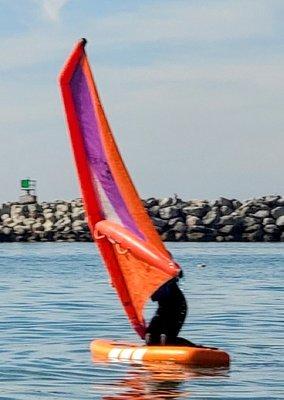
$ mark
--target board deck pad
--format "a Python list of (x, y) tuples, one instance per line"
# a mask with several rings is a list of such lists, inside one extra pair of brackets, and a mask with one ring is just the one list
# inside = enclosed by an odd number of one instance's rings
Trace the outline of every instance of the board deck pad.
[(171, 362), (189, 365), (189, 366), (210, 367), (225, 367), (229, 366), (230, 360), (229, 356), (225, 351), (218, 349), (214, 349), (207, 347), (172, 346), (152, 346), (140, 345), (129, 343), (118, 342), (110, 340), (97, 339), (92, 341), (90, 347), (92, 356), (96, 359), (103, 359), (113, 361), (153, 362)]

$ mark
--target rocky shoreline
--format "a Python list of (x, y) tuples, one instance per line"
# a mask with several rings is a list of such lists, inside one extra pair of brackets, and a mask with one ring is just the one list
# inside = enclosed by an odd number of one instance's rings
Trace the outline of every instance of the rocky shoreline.
[[(224, 242), (231, 241), (254, 242), (262, 241), (267, 242), (284, 241), (284, 197), (276, 195), (270, 195), (241, 202), (235, 199), (227, 199), (222, 197), (215, 201), (199, 200), (184, 201), (176, 196), (162, 199), (150, 198), (143, 201), (144, 205), (163, 241), (211, 241)], [(5, 203), (0, 206), (0, 242), (66, 241), (71, 242), (77, 241), (86, 242), (92, 240), (85, 217), (81, 198), (69, 202), (59, 200), (52, 202), (46, 202), (30, 204)]]

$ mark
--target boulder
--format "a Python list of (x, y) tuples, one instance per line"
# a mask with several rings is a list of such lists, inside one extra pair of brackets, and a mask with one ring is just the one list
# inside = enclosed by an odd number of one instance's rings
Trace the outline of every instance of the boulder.
[(57, 220), (59, 220), (63, 218), (64, 216), (65, 218), (65, 212), (61, 211), (56, 211), (54, 214)]
[[(226, 215), (221, 217), (220, 216), (219, 225), (223, 226), (221, 225), (234, 225), (237, 219), (237, 217), (235, 217), (231, 215)], [(238, 219), (239, 221), (240, 217), (238, 217)]]
[(187, 230), (187, 226), (186, 225), (184, 222), (179, 221), (173, 226), (173, 230), (176, 232), (183, 233)]
[(284, 227), (284, 217), (283, 215), (279, 217), (278, 217), (276, 221), (277, 228), (278, 227), (282, 227), (280, 228)]
[(276, 221), (272, 218), (264, 218), (262, 222), (263, 226), (264, 225), (274, 224), (275, 222)]
[(258, 230), (254, 232), (244, 233), (242, 235), (242, 239), (245, 241), (253, 242), (262, 241), (263, 237), (263, 232), (262, 230)]
[(11, 217), (10, 216), (10, 215), (6, 213), (4, 214), (2, 214), (0, 218), (2, 222), (3, 220), (3, 222)]
[(181, 222), (185, 223), (184, 222), (183, 218), (179, 217), (177, 217), (175, 218), (169, 219), (168, 224), (169, 227), (173, 227), (177, 222)]
[(23, 226), (15, 226), (13, 229), (14, 233), (17, 235), (24, 235), (26, 231), (25, 230)]
[(32, 231), (35, 232), (39, 232), (44, 230), (44, 226), (42, 224), (38, 223), (34, 223), (31, 228), (32, 228)]
[(61, 204), (57, 204), (56, 206), (56, 210), (60, 212), (60, 211), (64, 213), (67, 213), (68, 212), (70, 207), (69, 204), (65, 203)]
[(206, 213), (207, 215), (208, 209), (207, 207), (190, 206), (186, 206), (182, 208), (182, 211), (185, 216), (189, 215), (199, 217), (197, 218), (201, 218), (205, 216)]
[(50, 220), (46, 220), (43, 224), (42, 227), (43, 225), (44, 231), (46, 231), (47, 232), (53, 230), (54, 226), (53, 223), (54, 222)]
[(259, 223), (259, 220), (255, 218), (251, 217), (244, 217), (243, 220), (243, 225), (246, 227), (248, 227)]
[(203, 225), (202, 220), (199, 218), (195, 216), (189, 215), (186, 218), (186, 224), (189, 228), (190, 227), (198, 225)]
[(276, 195), (270, 195), (268, 196), (264, 196), (262, 199), (262, 201), (271, 207), (274, 205), (276, 205), (278, 200), (280, 199), (280, 196)]
[(176, 204), (176, 200), (172, 199), (174, 198), (168, 197), (166, 198), (160, 199), (158, 202), (159, 207), (168, 207)]
[(284, 206), (280, 207), (281, 206), (277, 207), (271, 210), (271, 215), (276, 219), (277, 219), (282, 216), (284, 216)]
[(267, 218), (271, 215), (270, 214), (269, 210), (260, 210), (256, 212), (253, 215), (254, 218), (258, 218), (262, 219)]
[(209, 225), (213, 225), (214, 223), (218, 222), (219, 218), (219, 213), (215, 211), (209, 211), (203, 218), (203, 224), (207, 226)]
[(265, 225), (263, 229), (264, 231), (265, 232), (270, 234), (274, 234), (273, 235), (278, 233), (279, 232), (279, 228), (275, 225), (273, 224), (267, 224), (269, 225)]
[(168, 241), (173, 242), (171, 241), (176, 241), (176, 233), (173, 229), (169, 229), (171, 230), (168, 230), (162, 233), (161, 237), (162, 241)]
[(172, 206), (173, 207), (168, 207), (160, 208), (159, 213), (160, 217), (163, 219), (170, 220), (168, 219), (174, 218), (179, 216), (180, 212), (179, 208)]
[(230, 215), (233, 211), (233, 209), (227, 206), (221, 206), (220, 209), (221, 215), (225, 216)]
[(218, 233), (224, 234), (226, 235), (230, 234), (233, 230), (233, 227), (235, 226), (231, 225), (226, 225), (218, 229)]
[(187, 230), (188, 233), (203, 233), (207, 235), (213, 235), (215, 231), (214, 230), (207, 227), (201, 226), (191, 226), (193, 227), (188, 227)]
[(263, 237), (263, 241), (266, 242), (271, 242), (276, 240), (276, 237), (272, 234), (264, 234)]
[(226, 199), (228, 198), (221, 197), (217, 200), (216, 205), (217, 205), (221, 207), (225, 206), (226, 207), (230, 208), (230, 209), (234, 208), (232, 200)]
[(160, 208), (157, 204), (156, 206), (153, 206), (147, 210), (149, 215), (152, 217), (157, 217), (159, 216), (159, 212)]
[(155, 227), (164, 228), (167, 226), (167, 222), (166, 220), (154, 217), (153, 216), (152, 220), (155, 226)]
[(278, 199), (276, 204), (279, 206), (284, 206), (284, 197), (282, 197)]
[(233, 199), (232, 202), (233, 207), (235, 210), (239, 209), (242, 205), (242, 204), (239, 200)]
[(145, 200), (144, 201), (144, 205), (146, 208), (150, 208), (154, 206), (158, 205), (158, 200), (152, 197), (153, 198), (149, 198)]
[(186, 233), (186, 237), (188, 241), (199, 241), (204, 239), (205, 237), (205, 233), (199, 232), (194, 232), (192, 233)]
[(258, 223), (251, 225), (245, 227), (244, 230), (244, 231), (248, 233), (253, 232), (259, 231), (261, 230), (262, 232), (262, 225), (260, 224), (256, 224)]

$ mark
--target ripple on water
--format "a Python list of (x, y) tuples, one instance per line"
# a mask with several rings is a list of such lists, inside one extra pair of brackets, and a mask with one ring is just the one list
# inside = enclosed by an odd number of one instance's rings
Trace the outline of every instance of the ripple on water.
[[(191, 243), (169, 245), (171, 251), (183, 266), (185, 277), (182, 287), (189, 302), (189, 315), (182, 334), (194, 341), (214, 346), (221, 346), (231, 354), (232, 362), (230, 370), (191, 369), (172, 364), (103, 363), (90, 360), (89, 341), (94, 337), (107, 337), (112, 339), (137, 341), (108, 282), (108, 278), (102, 266), (95, 247), (90, 243), (37, 243), (33, 244), (0, 244), (0, 278), (1, 338), (0, 345), (1, 361), (0, 366), (1, 398), (8, 400), (59, 399), (85, 400), (90, 399), (223, 399), (279, 399), (284, 397), (281, 368), (283, 331), (280, 321), (283, 311), (281, 278), (284, 267), (284, 255), (283, 244)], [(151, 303), (145, 311), (148, 319), (155, 309)], [(206, 264), (207, 268), (195, 268), (200, 263)]]

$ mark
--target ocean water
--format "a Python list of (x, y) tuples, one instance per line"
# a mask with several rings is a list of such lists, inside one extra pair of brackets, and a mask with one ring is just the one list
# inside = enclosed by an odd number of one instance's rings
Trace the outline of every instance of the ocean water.
[[(138, 341), (127, 320), (111, 287), (94, 245), (90, 243), (56, 243), (8, 244), (0, 244), (0, 399), (12, 400), (59, 399), (85, 400), (90, 399), (250, 399), (284, 399), (283, 374), (283, 297), (284, 245), (280, 243), (241, 244), (237, 243), (185, 243), (169, 244), (168, 248), (183, 267), (185, 276), (181, 284), (188, 301), (190, 311), (181, 335), (195, 342), (223, 348), (230, 353), (232, 360), (230, 369), (192, 369), (172, 364), (153, 364), (145, 365), (117, 362), (100, 363), (91, 361), (88, 345), (93, 338), (108, 338)], [(153, 306), (149, 305), (146, 313), (148, 317), (153, 313)], [(204, 269), (198, 264), (207, 264)]]

